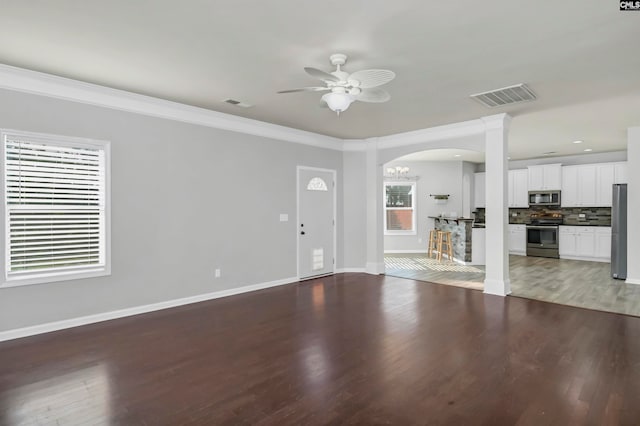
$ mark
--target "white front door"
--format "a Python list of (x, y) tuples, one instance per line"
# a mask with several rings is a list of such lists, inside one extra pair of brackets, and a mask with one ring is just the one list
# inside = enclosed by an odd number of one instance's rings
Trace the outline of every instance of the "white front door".
[(323, 169), (310, 168), (298, 166), (298, 201), (299, 205), (297, 229), (298, 233), (298, 275), (300, 279), (329, 274), (334, 272), (335, 216), (335, 171)]

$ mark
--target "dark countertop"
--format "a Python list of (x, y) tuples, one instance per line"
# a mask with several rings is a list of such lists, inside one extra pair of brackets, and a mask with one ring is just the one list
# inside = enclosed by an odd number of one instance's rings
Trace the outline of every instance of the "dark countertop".
[(453, 221), (472, 222), (475, 220), (470, 218), (457, 217), (435, 216), (427, 216), (430, 218), (442, 220)]
[[(611, 227), (611, 224), (603, 224), (591, 223), (585, 222), (587, 223), (563, 223), (559, 226), (581, 226), (600, 227)], [(517, 223), (509, 222), (510, 225), (529, 225), (526, 223)]]

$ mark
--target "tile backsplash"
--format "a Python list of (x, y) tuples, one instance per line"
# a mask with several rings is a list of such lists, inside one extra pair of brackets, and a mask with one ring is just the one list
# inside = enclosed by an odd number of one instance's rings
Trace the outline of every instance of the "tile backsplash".
[[(567, 208), (551, 209), (539, 207), (534, 208), (513, 208), (509, 209), (509, 223), (514, 224), (526, 224), (530, 222), (530, 216), (534, 213), (538, 214), (559, 213), (563, 215), (563, 223), (567, 225), (586, 225), (611, 226), (611, 208), (607, 207), (583, 207)], [(474, 213), (476, 222), (484, 222), (485, 216), (485, 209), (477, 209)], [(584, 218), (579, 216), (584, 214)]]

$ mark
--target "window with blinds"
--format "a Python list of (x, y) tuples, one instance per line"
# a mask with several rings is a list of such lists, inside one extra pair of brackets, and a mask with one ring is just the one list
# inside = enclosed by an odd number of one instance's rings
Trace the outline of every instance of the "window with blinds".
[(3, 132), (4, 160), (5, 248), (5, 278), (8, 283), (32, 283), (104, 275), (109, 272), (107, 257), (107, 178), (108, 142), (17, 132)]

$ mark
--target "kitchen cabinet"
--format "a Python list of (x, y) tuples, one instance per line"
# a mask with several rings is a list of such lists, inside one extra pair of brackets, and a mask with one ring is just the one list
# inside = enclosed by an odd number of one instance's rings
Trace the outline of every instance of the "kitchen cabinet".
[(562, 168), (561, 164), (549, 164), (547, 165), (542, 165), (528, 166), (528, 190), (532, 191), (561, 190), (562, 176)]
[(592, 227), (570, 226), (560, 226), (559, 233), (559, 254), (561, 258), (607, 262), (610, 262), (611, 240), (611, 227)]
[(596, 167), (596, 206), (612, 207), (612, 203), (613, 185), (615, 181), (615, 164), (598, 164)]
[(577, 229), (575, 234), (576, 236), (576, 256), (583, 258), (588, 258), (595, 257), (596, 248), (595, 247), (595, 228), (580, 227), (576, 227)]
[(522, 255), (526, 255), (526, 225), (514, 224), (508, 224), (509, 236), (509, 253), (512, 254)]
[(577, 166), (566, 166), (562, 168), (562, 179), (561, 202), (561, 207), (573, 207), (578, 206), (578, 175), (577, 177), (578, 170)]
[(617, 184), (621, 184), (628, 183), (627, 178), (627, 163), (625, 162), (621, 162), (619, 163), (614, 163), (614, 183)]
[(611, 241), (612, 233), (610, 227), (605, 227), (601, 228), (596, 228), (595, 255), (598, 258), (607, 259), (607, 261), (610, 261), (611, 255)]
[(528, 208), (528, 169), (522, 169), (518, 170), (509, 170), (509, 207), (516, 208)]
[(575, 256), (577, 251), (576, 240), (576, 235), (574, 227), (568, 226), (559, 226), (559, 252), (560, 258), (565, 258), (569, 256)]
[(471, 253), (472, 258), (471, 263), (473, 265), (486, 265), (486, 232), (484, 228), (472, 228)]
[(478, 172), (474, 174), (474, 208), (486, 208), (486, 201), (485, 172)]
[[(562, 207), (611, 207), (612, 203), (612, 186), (616, 180), (616, 163), (601, 163), (599, 164), (568, 166), (562, 167), (562, 184), (561, 203)], [(620, 177), (623, 172), (619, 172)]]

